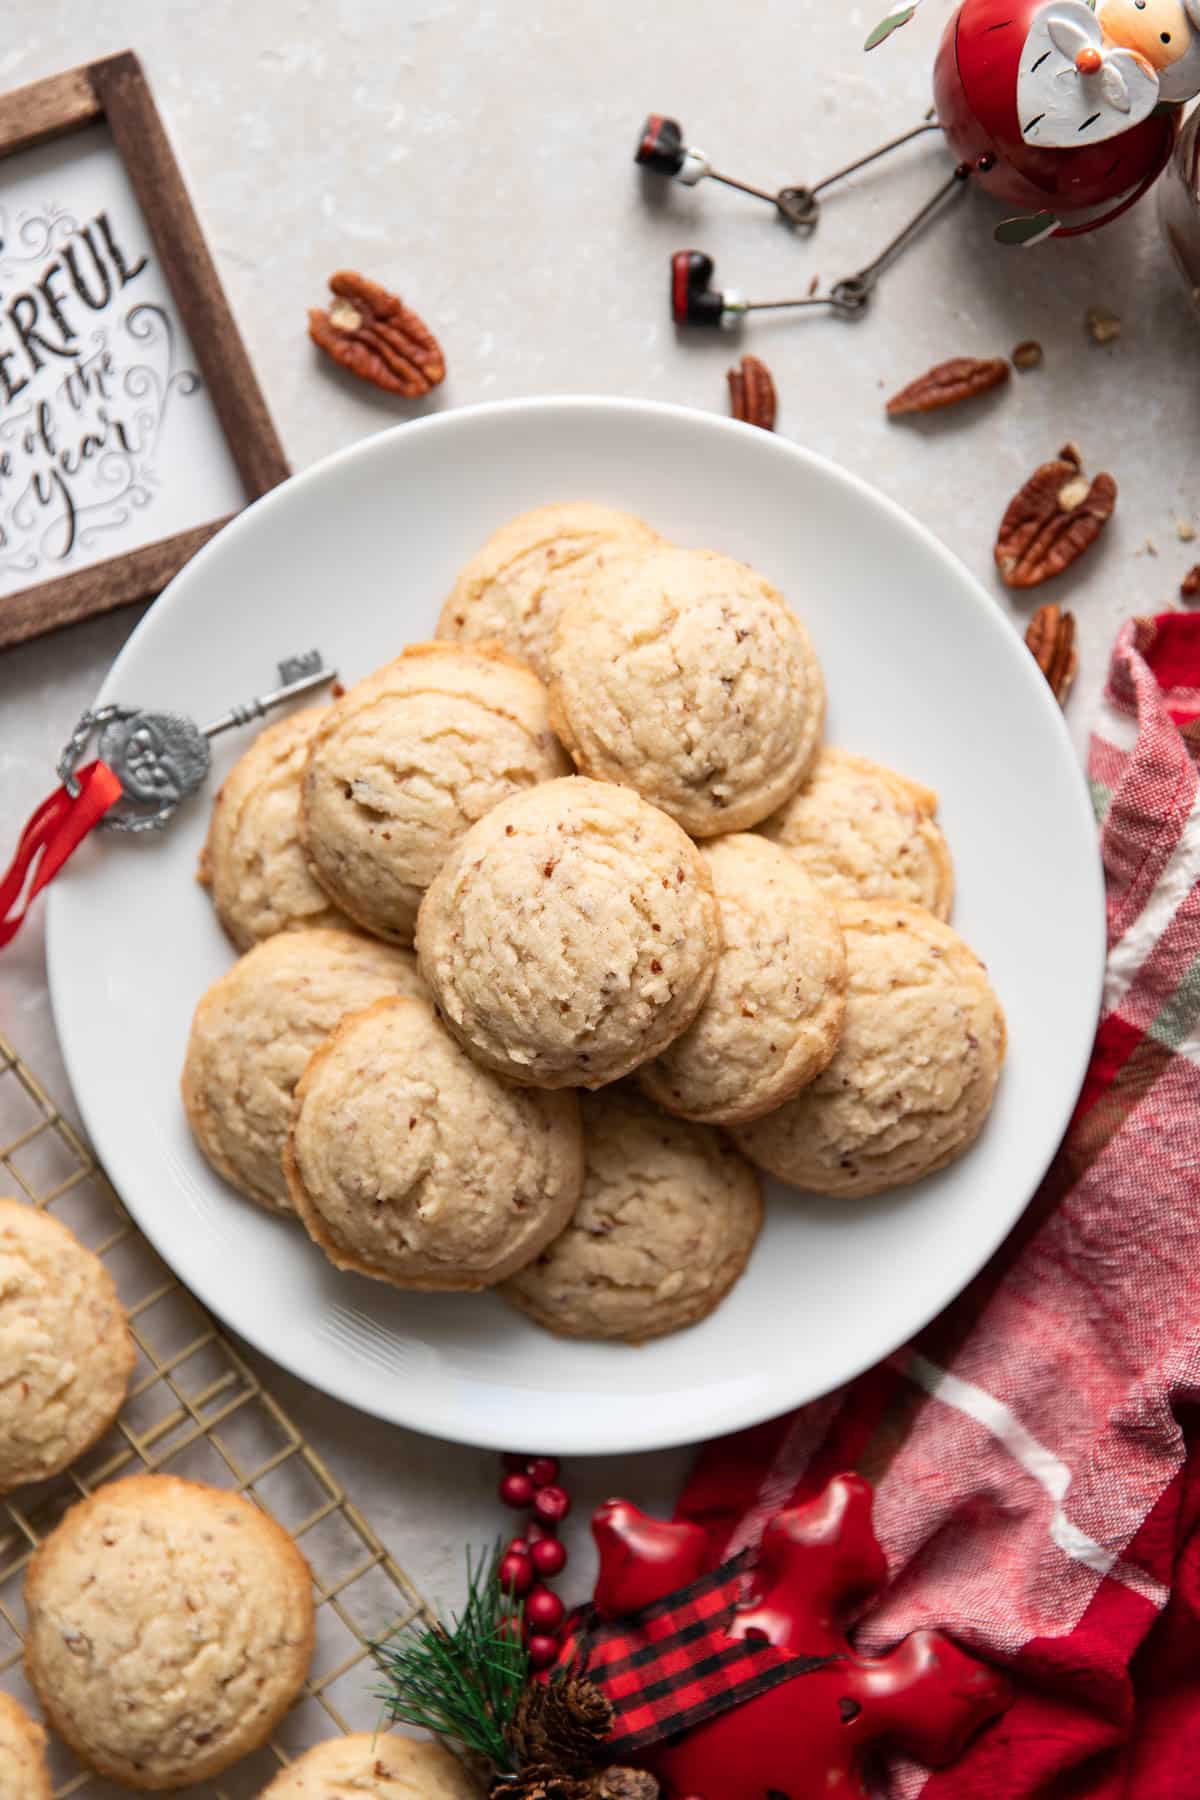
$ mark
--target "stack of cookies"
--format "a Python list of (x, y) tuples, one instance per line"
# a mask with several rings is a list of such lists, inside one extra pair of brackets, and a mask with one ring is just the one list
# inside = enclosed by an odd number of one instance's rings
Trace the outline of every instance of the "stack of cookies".
[(194, 1135), (216, 1170), (249, 1198), (298, 1220), (334, 1264), (413, 1290), (497, 1289), (531, 1318), (559, 1334), (640, 1342), (694, 1323), (713, 1310), (746, 1267), (763, 1219), (757, 1168), (809, 1193), (863, 1198), (920, 1179), (966, 1151), (987, 1118), (1004, 1054), (1004, 1018), (980, 962), (948, 924), (954, 873), (931, 791), (863, 757), (822, 746), (826, 689), (802, 621), (762, 574), (717, 552), (669, 545), (640, 520), (603, 506), (546, 506), (506, 524), (466, 565), (443, 608), (435, 642), (412, 646), (327, 707), (299, 713), (261, 733), (218, 793), (200, 873), (241, 958), (199, 1002), (182, 1084)]

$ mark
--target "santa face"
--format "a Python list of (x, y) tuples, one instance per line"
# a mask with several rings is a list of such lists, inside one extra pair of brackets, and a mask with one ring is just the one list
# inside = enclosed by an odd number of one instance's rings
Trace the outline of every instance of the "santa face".
[(1186, 56), (1193, 43), (1194, 33), (1182, 0), (1098, 0), (1096, 16), (1107, 42), (1136, 51), (1156, 71), (1163, 72)]

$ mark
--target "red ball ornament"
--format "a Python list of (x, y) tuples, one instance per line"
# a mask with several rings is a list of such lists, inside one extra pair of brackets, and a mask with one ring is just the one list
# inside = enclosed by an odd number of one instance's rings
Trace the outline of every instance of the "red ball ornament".
[(530, 1547), (530, 1554), (533, 1565), (538, 1574), (544, 1577), (555, 1577), (565, 1568), (568, 1558), (566, 1548), (556, 1538), (546, 1537), (532, 1543)]
[(551, 1484), (536, 1490), (532, 1498), (533, 1510), (538, 1519), (557, 1524), (567, 1517), (571, 1506), (570, 1496), (561, 1486)]
[(528, 1556), (509, 1552), (500, 1561), (498, 1574), (501, 1587), (504, 1592), (514, 1594), (519, 1597), (525, 1595), (533, 1585), (534, 1573), (532, 1562)]
[(506, 1554), (527, 1557), (531, 1554), (531, 1542), (525, 1537), (519, 1536), (513, 1538), (506, 1547)]
[(539, 1671), (550, 1668), (558, 1659), (559, 1645), (557, 1638), (547, 1635), (537, 1634), (528, 1638), (527, 1651), (530, 1664), (535, 1671)]
[(528, 1507), (534, 1499), (535, 1491), (534, 1483), (527, 1472), (515, 1471), (504, 1476), (499, 1487), (499, 1495), (502, 1502), (513, 1509), (522, 1510)]
[[(775, 1793), (797, 1800), (868, 1800), (866, 1766), (881, 1745), (891, 1745), (934, 1767), (954, 1761), (975, 1733), (1005, 1709), (1010, 1695), (1004, 1678), (936, 1631), (918, 1630), (883, 1657), (859, 1656), (845, 1638), (845, 1620), (886, 1578), (886, 1561), (871, 1529), (871, 1488), (860, 1476), (837, 1475), (813, 1501), (778, 1514), (766, 1528), (756, 1567), (748, 1575), (745, 1555), (708, 1574), (698, 1526), (653, 1521), (625, 1502), (610, 1501), (592, 1522), (601, 1558), (592, 1616), (571, 1627), (560, 1654), (561, 1667), (584, 1655), (589, 1678), (613, 1704), (614, 1720), (605, 1748), (612, 1761), (651, 1768), (670, 1796), (730, 1800)], [(697, 1683), (719, 1660), (722, 1697), (699, 1725), (691, 1726)]]
[(968, 167), (979, 186), (999, 200), (1030, 213), (1074, 214), (1098, 207), (1106, 208), (1100, 217), (1066, 228), (1073, 231), (1093, 230), (1143, 193), (1167, 164), (1178, 132), (1179, 108), (1165, 108), (1117, 135), (1071, 148), (1050, 148), (1024, 141), (1018, 105), (1018, 74), (1033, 15), (1044, 9), (1044, 0), (965, 0), (945, 29), (934, 68), (934, 103), (952, 158)]
[(526, 1471), (537, 1488), (543, 1488), (557, 1481), (559, 1470), (559, 1461), (552, 1457), (539, 1457), (527, 1462)]
[(563, 1620), (565, 1608), (561, 1599), (547, 1587), (539, 1585), (532, 1588), (527, 1597), (524, 1610), (526, 1621), (537, 1633), (554, 1633)]

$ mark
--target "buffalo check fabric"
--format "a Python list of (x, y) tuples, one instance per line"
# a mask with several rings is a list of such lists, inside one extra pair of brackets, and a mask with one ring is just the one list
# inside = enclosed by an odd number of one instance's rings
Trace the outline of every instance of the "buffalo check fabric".
[(728, 1637), (724, 1629), (732, 1620), (752, 1557), (746, 1550), (688, 1588), (620, 1622), (605, 1622), (590, 1607), (575, 1615), (562, 1660), (579, 1660), (614, 1708), (614, 1726), (605, 1743), (606, 1759), (617, 1762), (634, 1752), (677, 1735), (779, 1683), (827, 1664), (831, 1659), (779, 1650), (764, 1640)]
[(917, 1340), (845, 1389), (792, 1415), (706, 1447), (678, 1510), (707, 1529), (714, 1564), (755, 1546), (773, 1512), (810, 1496), (837, 1470), (856, 1466), (876, 1483), (875, 1527), (889, 1561), (889, 1586), (855, 1627), (858, 1648), (881, 1653), (917, 1627), (935, 1625), (1013, 1674), (1017, 1701), (951, 1768), (934, 1773), (902, 1758), (891, 1764), (886, 1792), (896, 1800), (1183, 1800), (1200, 1792), (1200, 1180), (1200, 615), (1131, 620), (1118, 636), (1089, 764), (1107, 883), (1108, 961), (1103, 1011), (1088, 1077), (1062, 1147), (1024, 1218), (988, 1268)]

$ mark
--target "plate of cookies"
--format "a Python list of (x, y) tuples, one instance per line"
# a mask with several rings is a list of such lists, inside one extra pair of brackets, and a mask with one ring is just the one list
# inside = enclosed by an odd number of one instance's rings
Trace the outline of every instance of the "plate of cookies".
[(848, 473), (771, 433), (666, 405), (584, 397), (473, 407), (386, 431), (295, 478), (236, 518), (175, 580), (132, 636), (99, 698), (207, 719), (270, 685), (279, 660), (316, 647), (340, 680), (314, 702), (214, 740), (212, 781), (162, 832), (92, 838), (50, 893), (50, 985), (69, 1074), (91, 1136), (130, 1212), (181, 1277), (228, 1326), (303, 1379), (376, 1416), (469, 1444), (592, 1453), (658, 1448), (745, 1426), (822, 1394), (896, 1349), (964, 1287), (1013, 1227), (1051, 1160), (1079, 1089), (1098, 1014), (1104, 943), (1103, 891), (1090, 801), (1057, 704), (1009, 620), (950, 554), (900, 509)]

